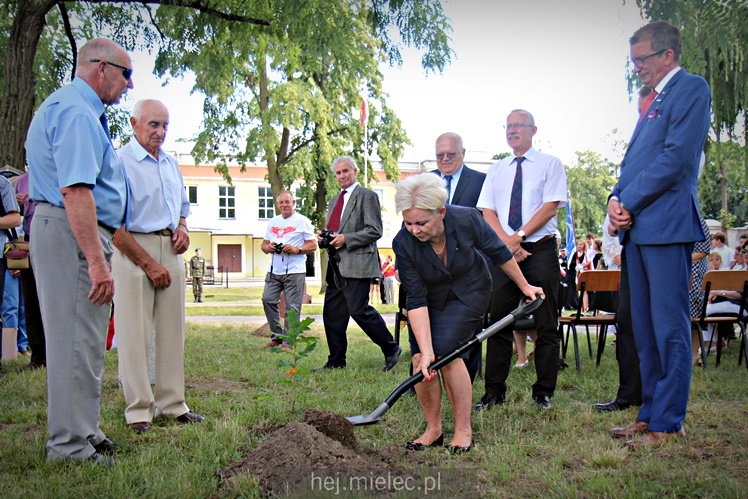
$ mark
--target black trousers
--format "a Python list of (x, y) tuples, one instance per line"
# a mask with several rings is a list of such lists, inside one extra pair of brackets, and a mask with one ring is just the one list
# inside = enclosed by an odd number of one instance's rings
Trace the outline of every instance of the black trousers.
[(382, 317), (369, 303), (370, 278), (345, 278), (345, 284), (342, 288), (337, 288), (332, 277), (332, 271), (328, 265), (327, 280), (327, 287), (323, 309), (323, 321), (329, 352), (327, 364), (333, 367), (346, 367), (347, 338), (346, 331), (351, 317), (372, 341), (381, 348), (384, 355), (389, 356), (395, 353), (397, 346)]
[[(552, 238), (538, 245), (523, 243), (523, 247), (532, 255), (519, 264), (522, 273), (531, 285), (542, 287), (545, 294), (545, 301), (534, 314), (535, 327), (537, 331), (537, 340), (535, 344), (535, 363), (537, 379), (532, 388), (533, 397), (552, 396), (555, 390), (559, 367), (560, 336), (558, 330), (558, 263), (555, 239)], [(506, 381), (511, 368), (513, 333), (512, 327), (507, 327), (488, 338), (485, 367), (485, 392), (502, 398), (506, 392)], [(497, 322), (517, 307), (522, 295), (517, 285), (498, 267), (493, 267), (494, 291), (492, 296), (490, 312), (492, 324)]]
[(46, 346), (45, 335), (40, 310), (34, 273), (32, 267), (21, 270), (21, 286), (24, 300), (25, 308), (26, 331), (31, 352), (30, 362), (42, 365), (46, 365)]
[(626, 253), (624, 248), (621, 254), (621, 277), (616, 316), (617, 325), (616, 344), (616, 357), (619, 368), (619, 386), (616, 398), (637, 404), (642, 402), (642, 389), (638, 355), (634, 338), (631, 311), (629, 277), (628, 279)]

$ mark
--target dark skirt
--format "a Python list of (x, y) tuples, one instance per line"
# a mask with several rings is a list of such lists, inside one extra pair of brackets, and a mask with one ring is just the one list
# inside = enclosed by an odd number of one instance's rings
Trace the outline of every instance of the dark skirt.
[[(431, 328), (431, 336), (434, 353), (437, 357), (445, 356), (473, 337), (479, 324), (482, 324), (483, 318), (489, 302), (485, 302), (485, 307), (468, 307), (458, 299), (447, 300), (444, 310), (440, 311), (429, 307), (429, 316)], [(409, 328), (409, 340), (412, 354), (420, 353), (416, 340), (411, 330)], [(467, 358), (470, 352), (465, 352), (460, 358)]]

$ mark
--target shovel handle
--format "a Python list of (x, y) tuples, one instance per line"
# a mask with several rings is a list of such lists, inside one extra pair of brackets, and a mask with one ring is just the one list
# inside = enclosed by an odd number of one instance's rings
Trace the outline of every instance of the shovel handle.
[[(512, 324), (518, 319), (531, 314), (540, 307), (546, 295), (539, 295), (533, 301), (521, 305), (499, 321), (493, 324), (471, 339), (461, 345), (454, 351), (442, 357), (434, 362), (429, 366), (429, 370), (437, 371), (480, 343), (500, 330), (505, 328)], [(390, 407), (408, 390), (424, 379), (423, 373), (419, 371), (413, 375), (395, 389), (387, 398), (383, 403)]]

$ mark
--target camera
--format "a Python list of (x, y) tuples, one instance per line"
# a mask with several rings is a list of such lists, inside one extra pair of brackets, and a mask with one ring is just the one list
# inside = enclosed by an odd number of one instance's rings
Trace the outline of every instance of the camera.
[(274, 252), (277, 254), (281, 254), (283, 249), (283, 243), (273, 243), (274, 247)]
[(337, 253), (337, 249), (330, 244), (335, 235), (332, 230), (324, 229), (320, 231), (320, 238), (319, 247), (322, 249), (327, 249), (328, 255), (333, 256)]
[(319, 243), (319, 248), (330, 249), (335, 249), (330, 244), (334, 236), (333, 231), (326, 229), (320, 231), (320, 235), (321, 239)]

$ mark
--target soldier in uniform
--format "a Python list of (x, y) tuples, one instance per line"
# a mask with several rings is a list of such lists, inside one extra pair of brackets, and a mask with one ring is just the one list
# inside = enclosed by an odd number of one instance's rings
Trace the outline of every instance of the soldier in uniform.
[(202, 293), (203, 279), (205, 271), (205, 260), (201, 255), (200, 247), (195, 250), (195, 256), (192, 257), (190, 263), (190, 274), (192, 278), (192, 286), (194, 298), (194, 302), (202, 303)]

